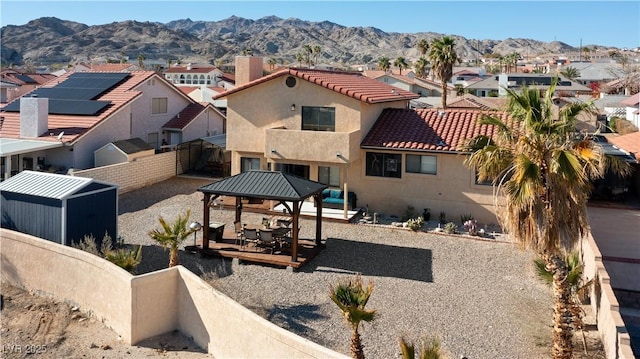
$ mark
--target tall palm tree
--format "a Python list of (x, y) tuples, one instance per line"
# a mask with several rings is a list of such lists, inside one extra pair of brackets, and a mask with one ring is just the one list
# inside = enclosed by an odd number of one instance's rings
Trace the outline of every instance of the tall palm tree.
[(408, 65), (405, 58), (401, 56), (400, 56), (394, 61), (393, 65), (398, 68), (399, 68), (400, 74), (401, 76), (402, 74), (402, 70), (408, 68)]
[(515, 72), (517, 73), (517, 63), (521, 56), (518, 52), (512, 52), (512, 53), (508, 55), (508, 59), (510, 62), (510, 66), (513, 65), (514, 71)]
[(560, 73), (562, 76), (570, 80), (574, 80), (581, 76), (581, 74), (577, 68), (571, 66), (564, 68)]
[(389, 58), (385, 57), (381, 57), (378, 61), (377, 64), (378, 68), (386, 72), (388, 72), (391, 66), (391, 64)]
[(307, 65), (307, 67), (310, 67), (312, 64), (311, 55), (313, 51), (313, 48), (309, 45), (308, 44), (303, 46), (304, 60), (304, 61)]
[(187, 225), (190, 215), (190, 210), (188, 210), (185, 216), (178, 215), (177, 219), (171, 224), (167, 223), (161, 215), (158, 220), (161, 226), (161, 229), (154, 229), (148, 233), (151, 238), (159, 243), (164, 248), (170, 247), (170, 256), (169, 267), (177, 266), (179, 264), (178, 251), (179, 246), (194, 230), (190, 229)]
[(445, 36), (440, 39), (436, 39), (432, 42), (429, 54), (429, 59), (432, 65), (432, 70), (441, 81), (442, 101), (442, 108), (446, 110), (447, 90), (447, 83), (453, 75), (453, 66), (461, 61), (455, 50), (455, 39)]
[(270, 59), (269, 57), (268, 63), (270, 67), (270, 70), (273, 70), (276, 64), (277, 63), (275, 58), (271, 57)]
[(303, 63), (304, 58), (302, 54), (298, 52), (296, 55), (296, 60), (298, 63), (298, 67), (301, 67), (302, 65), (302, 61)]
[(318, 57), (321, 53), (322, 51), (320, 46), (318, 45), (316, 45), (313, 47), (314, 61), (317, 66), (318, 62)]
[(140, 69), (144, 69), (144, 65), (143, 60), (144, 62), (145, 58), (143, 54), (139, 54), (137, 58)]
[(535, 88), (522, 87), (521, 92), (507, 88), (509, 121), (504, 121), (495, 116), (485, 116), (479, 123), (496, 126), (499, 132), (493, 139), (481, 135), (471, 140), (468, 148), (471, 154), (465, 161), (466, 165), (477, 171), (479, 181), (493, 180), (497, 189), (496, 194), (502, 194), (504, 203), (498, 210), (500, 223), (513, 238), (525, 248), (537, 252), (545, 261), (546, 267), (553, 275), (553, 358), (572, 358), (572, 334), (570, 303), (570, 293), (565, 255), (574, 249), (578, 241), (588, 230), (586, 204), (591, 188), (591, 180), (603, 176), (606, 163), (602, 148), (587, 137), (576, 136), (575, 131), (578, 116), (583, 112), (590, 111), (591, 103), (573, 103), (563, 106), (554, 117), (552, 97), (557, 83), (557, 78), (543, 95)]
[(416, 46), (422, 57), (424, 57), (429, 49), (429, 44), (427, 40), (423, 38), (419, 40)]
[(361, 321), (370, 322), (376, 318), (376, 311), (364, 309), (375, 287), (372, 281), (364, 288), (360, 275), (357, 275), (353, 278), (348, 278), (330, 287), (330, 297), (335, 304), (340, 308), (347, 322), (353, 329), (350, 348), (353, 359), (365, 359), (360, 335), (358, 331)]
[(429, 64), (428, 60), (424, 57), (420, 57), (414, 64), (414, 68), (416, 72), (416, 76), (420, 78), (425, 78), (428, 72), (428, 68)]

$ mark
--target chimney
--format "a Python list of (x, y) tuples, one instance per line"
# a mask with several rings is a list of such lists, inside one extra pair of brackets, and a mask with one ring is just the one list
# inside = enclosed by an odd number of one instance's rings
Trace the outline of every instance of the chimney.
[(48, 122), (49, 98), (40, 98), (33, 96), (35, 97), (24, 97), (20, 98), (20, 137), (38, 137), (48, 131)]
[(192, 63), (188, 63), (187, 66), (186, 70), (187, 69), (188, 70), (192, 70)]
[(257, 79), (263, 76), (263, 57), (243, 56), (237, 56), (235, 62), (235, 86), (239, 86)]

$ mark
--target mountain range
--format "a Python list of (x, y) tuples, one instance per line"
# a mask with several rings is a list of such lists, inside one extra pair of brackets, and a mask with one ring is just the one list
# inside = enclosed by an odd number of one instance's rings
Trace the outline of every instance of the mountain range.
[[(327, 21), (311, 22), (293, 18), (283, 19), (276, 16), (269, 16), (254, 20), (233, 16), (219, 21), (194, 21), (187, 19), (172, 21), (166, 24), (155, 22), (141, 22), (132, 20), (92, 26), (51, 17), (45, 17), (33, 20), (24, 25), (8, 25), (1, 28), (1, 60), (3, 65), (47, 65), (79, 62), (117, 60), (127, 56), (132, 63), (142, 54), (146, 60), (192, 62), (218, 64), (229, 62), (236, 56), (250, 51), (253, 55), (276, 59), (280, 64), (296, 63), (296, 53), (302, 53), (304, 45), (319, 46), (322, 50), (317, 59), (317, 63), (340, 64), (363, 64), (375, 62), (384, 55), (392, 60), (401, 56), (412, 62), (420, 56), (415, 44), (422, 38), (429, 41), (444, 35), (433, 32), (406, 33), (386, 32), (374, 27), (347, 27)], [(464, 59), (473, 59), (486, 54), (498, 54), (505, 55), (515, 52), (525, 55), (533, 55), (551, 53), (566, 53), (579, 50), (564, 43), (556, 41), (548, 43), (531, 39), (511, 38), (502, 40), (470, 39), (450, 34), (456, 40), (456, 52)]]

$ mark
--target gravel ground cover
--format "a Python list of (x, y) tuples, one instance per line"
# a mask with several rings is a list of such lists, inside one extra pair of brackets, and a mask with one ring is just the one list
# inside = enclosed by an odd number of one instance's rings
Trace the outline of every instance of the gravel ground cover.
[[(533, 276), (532, 256), (509, 243), (468, 239), (461, 236), (452, 236), (367, 225), (323, 222), (323, 236), (326, 240), (326, 249), (310, 263), (294, 273), (281, 268), (250, 264), (232, 265), (230, 260), (207, 258), (184, 252), (179, 253), (181, 264), (203, 277), (213, 286), (248, 308), (271, 321), (302, 336), (342, 353), (349, 354), (350, 331), (337, 307), (328, 297), (329, 285), (346, 276), (361, 272), (365, 283), (371, 280), (376, 284), (367, 308), (379, 310), (375, 322), (365, 324), (361, 334), (367, 358), (399, 358), (398, 336), (403, 335), (414, 340), (430, 334), (438, 336), (451, 358), (538, 358), (548, 356), (551, 310), (550, 289)], [(127, 243), (144, 245), (142, 263), (138, 269), (139, 274), (167, 267), (168, 252), (156, 246), (146, 233), (158, 226), (157, 219), (160, 215), (171, 221), (191, 208), (191, 219), (202, 223), (202, 194), (195, 189), (212, 181), (178, 177), (122, 195), (119, 202), (119, 232)], [(212, 210), (211, 220), (224, 222), (231, 227), (234, 215), (233, 210)], [(301, 236), (312, 237), (314, 229), (313, 221), (301, 220)], [(243, 211), (243, 222), (259, 221), (262, 215)], [(184, 245), (194, 243), (189, 238)]]

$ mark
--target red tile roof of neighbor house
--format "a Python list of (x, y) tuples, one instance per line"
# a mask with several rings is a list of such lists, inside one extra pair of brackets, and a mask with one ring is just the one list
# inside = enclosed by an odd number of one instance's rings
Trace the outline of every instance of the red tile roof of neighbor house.
[(187, 106), (174, 117), (162, 126), (162, 128), (167, 129), (183, 129), (201, 113), (206, 110), (207, 107), (212, 107), (210, 103), (206, 102), (202, 102), (198, 103), (193, 103)]
[(194, 91), (199, 89), (199, 87), (187, 86), (177, 86), (178, 89), (182, 92), (186, 94), (188, 94)]
[[(128, 72), (133, 69), (139, 67), (135, 64), (129, 63), (107, 63), (103, 64), (88, 64), (91, 72)], [(87, 64), (84, 65), (87, 66)]]
[(636, 132), (620, 136), (607, 136), (608, 141), (618, 147), (624, 150), (633, 154), (637, 160), (640, 160), (640, 132)]
[(493, 137), (497, 132), (496, 126), (478, 124), (478, 120), (484, 115), (489, 114), (493, 116), (497, 116), (505, 122), (508, 117), (505, 112), (447, 109), (442, 116), (438, 110), (430, 109), (384, 109), (380, 116), (361, 144), (362, 147), (376, 148), (394, 150), (411, 150), (457, 152), (463, 152), (463, 147), (468, 140), (478, 135)]
[(627, 106), (632, 107), (638, 105), (640, 102), (640, 92), (626, 99), (621, 101), (620, 103)]
[(280, 77), (288, 75), (299, 78), (366, 103), (378, 103), (416, 99), (419, 95), (389, 85), (361, 75), (357, 73), (330, 71), (311, 69), (288, 68), (260, 78), (215, 96), (213, 98), (218, 99), (271, 80)]
[[(133, 89), (151, 77), (156, 76), (160, 79), (165, 80), (153, 71), (131, 71), (127, 79), (95, 99), (102, 101), (110, 101), (111, 105), (107, 106), (105, 110), (96, 115), (63, 115), (49, 114), (48, 119), (48, 131), (35, 139), (40, 140), (58, 141), (57, 136), (64, 131), (62, 142), (74, 142), (97, 125), (118, 111), (126, 105), (142, 94), (142, 92)], [(20, 112), (2, 112), (4, 119), (3, 125), (0, 129), (0, 137), (7, 138), (20, 138)], [(74, 72), (69, 72), (45, 84), (40, 88), (51, 88), (66, 80)]]

